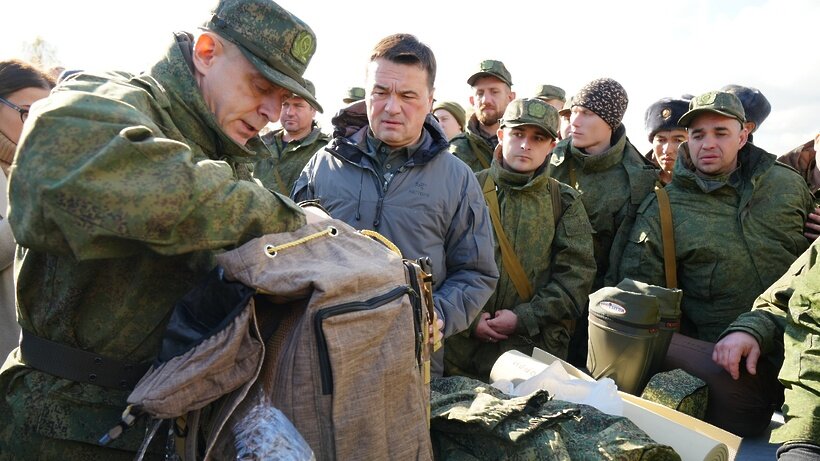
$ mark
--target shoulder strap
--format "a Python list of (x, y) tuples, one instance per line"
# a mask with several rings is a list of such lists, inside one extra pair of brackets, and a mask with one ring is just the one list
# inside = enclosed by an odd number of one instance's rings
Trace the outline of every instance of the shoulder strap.
[(557, 225), (562, 213), (562, 206), (560, 192), (560, 183), (554, 177), (549, 177), (550, 192), (553, 211), (554, 222), (557, 227)]
[(500, 211), (497, 198), (496, 190), (496, 186), (491, 176), (488, 174), (483, 186), (483, 193), (489, 208), (492, 224), (499, 242), (504, 267), (506, 268), (510, 278), (518, 293), (520, 298), (525, 301), (529, 301), (533, 295), (533, 289), (520, 262), (508, 240), (501, 224)]
[(677, 288), (676, 259), (674, 233), (670, 201), (666, 189), (662, 187), (657, 187), (654, 189), (658, 199), (663, 245), (663, 254), (667, 288)]
[(569, 179), (569, 185), (573, 188), (577, 190), (578, 190), (578, 187), (576, 173), (574, 164), (570, 158), (566, 158), (569, 163), (568, 167)]
[(471, 136), (466, 136), (471, 149), (475, 156), (479, 161), (483, 169), (488, 169), (490, 166), (485, 158), (483, 157), (482, 152), (478, 147), (474, 141)]

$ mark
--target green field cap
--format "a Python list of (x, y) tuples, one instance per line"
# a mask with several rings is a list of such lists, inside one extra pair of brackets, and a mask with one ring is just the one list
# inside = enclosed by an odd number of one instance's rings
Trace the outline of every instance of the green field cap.
[(726, 92), (716, 91), (712, 91), (693, 98), (689, 104), (689, 111), (684, 114), (677, 123), (681, 126), (688, 127), (694, 118), (698, 115), (704, 112), (713, 112), (728, 117), (737, 119), (741, 124), (745, 123), (745, 113), (742, 105), (739, 99), (733, 94)]
[(501, 61), (493, 60), (485, 60), (480, 63), (478, 70), (468, 78), (467, 83), (472, 86), (480, 78), (490, 76), (498, 78), (509, 86), (513, 85), (510, 73)]
[(558, 137), (559, 117), (557, 110), (542, 100), (535, 98), (527, 98), (525, 99), (516, 99), (509, 104), (500, 123), (500, 127), (515, 127), (527, 125), (532, 125), (540, 128), (555, 139)]

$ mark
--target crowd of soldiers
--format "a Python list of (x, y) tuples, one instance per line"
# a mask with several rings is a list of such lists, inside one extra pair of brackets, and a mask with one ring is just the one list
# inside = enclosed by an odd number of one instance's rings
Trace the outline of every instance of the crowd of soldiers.
[[(149, 362), (156, 354), (169, 310), (213, 266), (213, 254), (263, 234), (288, 231), (330, 216), (294, 202), (317, 200), (332, 218), (385, 234), (408, 258), (431, 257), (435, 276), (434, 304), (445, 346), (433, 360), (435, 376), (462, 375), (487, 381), (493, 362), (506, 351), (538, 347), (581, 367), (586, 366), (588, 295), (627, 278), (659, 286), (670, 284), (662, 218), (665, 206), (671, 209), (676, 284), (682, 291), (682, 323), (666, 357), (665, 369), (682, 369), (707, 382), (711, 394), (705, 420), (741, 436), (756, 436), (767, 429), (773, 412), (782, 407), (787, 423), (772, 435), (782, 461), (820, 456), (820, 305), (814, 240), (820, 232), (820, 171), (815, 160), (820, 135), (779, 158), (753, 143), (753, 136), (772, 109), (761, 91), (733, 84), (701, 95), (661, 98), (646, 109), (645, 124), (652, 150), (642, 154), (631, 144), (622, 121), (629, 101), (626, 89), (610, 77), (591, 80), (570, 98), (558, 85), (543, 84), (526, 96), (514, 93), (512, 76), (501, 60), (486, 59), (464, 77), (471, 90), (469, 111), (456, 102), (433, 100), (436, 65), (434, 52), (410, 34), (386, 36), (372, 49), (364, 87), (351, 87), (329, 133), (317, 124), (316, 113), (322, 111), (313, 84), (302, 77), (315, 49), (315, 34), (306, 24), (269, 0), (223, 0), (200, 34), (176, 33), (165, 57), (143, 75), (74, 73), (58, 82), (20, 61), (0, 62), (0, 160), (8, 187), (9, 212), (0, 225), (4, 245), (2, 298), (1, 353), (10, 352), (0, 375), (0, 459), (128, 459), (140, 439), (132, 434), (103, 449), (95, 442), (122, 410), (131, 380), (116, 372)], [(107, 364), (99, 372), (88, 368), (87, 359)], [(259, 136), (266, 124), (277, 122), (278, 128)], [(668, 194), (668, 205), (660, 204), (658, 189)]]

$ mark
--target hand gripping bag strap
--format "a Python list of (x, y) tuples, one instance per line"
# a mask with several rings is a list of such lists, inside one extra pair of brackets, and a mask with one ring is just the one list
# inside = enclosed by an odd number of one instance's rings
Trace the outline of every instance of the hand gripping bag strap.
[(521, 299), (528, 302), (533, 297), (533, 289), (520, 263), (520, 262), (507, 238), (502, 226), (498, 201), (496, 191), (496, 185), (492, 179), (488, 174), (483, 187), (483, 193), (489, 208), (492, 224), (499, 242), (504, 266)]
[(670, 200), (667, 191), (663, 188), (658, 187), (654, 190), (658, 198), (661, 229), (662, 233), (664, 266), (666, 279), (666, 288), (677, 288), (676, 256), (675, 251), (675, 242)]

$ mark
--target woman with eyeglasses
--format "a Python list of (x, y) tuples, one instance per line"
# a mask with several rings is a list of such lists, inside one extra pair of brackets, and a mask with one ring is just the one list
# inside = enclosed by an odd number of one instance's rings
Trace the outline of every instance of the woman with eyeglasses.
[(15, 250), (15, 244), (11, 230), (6, 218), (8, 201), (7, 190), (7, 177), (30, 107), (36, 101), (47, 97), (54, 86), (53, 78), (30, 64), (17, 60), (0, 61), (0, 168), (2, 172), (0, 176), (0, 363), (4, 360), (5, 356), (18, 345), (20, 330), (16, 319), (15, 296), (13, 274), (13, 265)]

